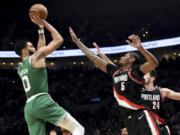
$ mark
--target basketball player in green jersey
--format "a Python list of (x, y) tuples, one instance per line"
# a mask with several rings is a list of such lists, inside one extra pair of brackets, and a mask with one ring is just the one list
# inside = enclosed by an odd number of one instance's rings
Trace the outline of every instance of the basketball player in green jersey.
[[(45, 65), (45, 57), (54, 51), (63, 43), (63, 39), (59, 33), (57, 32), (55, 28), (46, 21), (42, 20), (38, 17), (31, 18), (32, 22), (39, 26), (40, 30), (39, 31), (39, 39), (37, 47), (37, 51), (29, 40), (23, 39), (15, 42), (15, 51), (22, 59), (22, 63), (18, 67), (18, 74), (21, 79), (22, 80), (27, 99), (24, 111), (25, 120), (26, 120), (29, 132), (30, 135), (46, 135), (46, 129), (45, 125), (47, 121), (53, 124), (61, 127), (64, 129), (66, 129), (72, 133), (72, 135), (84, 135), (84, 127), (79, 124), (70, 114), (56, 103), (51, 97), (48, 93), (48, 88), (47, 73)], [(44, 26), (50, 33), (52, 37), (52, 41), (45, 47), (45, 38), (43, 28)]]

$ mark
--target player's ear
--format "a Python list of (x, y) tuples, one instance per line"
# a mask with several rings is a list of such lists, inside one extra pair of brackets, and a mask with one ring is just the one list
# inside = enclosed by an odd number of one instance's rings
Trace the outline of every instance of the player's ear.
[(128, 60), (132, 63), (134, 63), (136, 59), (135, 58), (131, 58)]
[(28, 52), (26, 48), (23, 48), (22, 51), (22, 55), (25, 54), (29, 53)]
[(155, 78), (156, 77), (152, 77), (151, 76), (150, 81), (154, 82)]

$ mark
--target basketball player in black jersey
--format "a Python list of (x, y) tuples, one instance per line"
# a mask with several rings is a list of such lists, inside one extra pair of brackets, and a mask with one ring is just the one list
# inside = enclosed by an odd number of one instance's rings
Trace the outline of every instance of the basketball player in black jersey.
[(154, 82), (156, 79), (157, 75), (155, 70), (154, 70), (150, 72), (145, 74), (144, 77), (145, 82), (144, 83), (144, 89), (142, 89), (141, 98), (142, 99), (144, 104), (151, 110), (153, 111), (153, 115), (154, 115), (157, 121), (160, 126), (160, 127), (164, 128), (164, 134), (166, 134), (170, 135), (170, 131), (168, 127), (165, 123), (165, 121), (162, 117), (162, 108), (163, 102), (165, 98), (169, 98), (175, 100), (179, 100), (180, 102), (180, 93), (176, 92), (173, 91), (167, 88), (163, 88), (156, 86), (154, 86)]
[(136, 64), (138, 60), (138, 56), (137, 54), (132, 52), (128, 53), (127, 53), (122, 57), (121, 57), (119, 62), (120, 66), (115, 65), (114, 63), (109, 60), (108, 60), (106, 56), (100, 58), (95, 54), (80, 41), (76, 36), (73, 30), (70, 27), (70, 34), (74, 43), (78, 46), (87, 57), (99, 68), (104, 72), (110, 74), (113, 80), (113, 86), (114, 96), (116, 99), (120, 107), (121, 111), (122, 118), (124, 118), (126, 125), (128, 129), (128, 134), (131, 135), (163, 135), (160, 131), (159, 126), (156, 121), (151, 112), (146, 110), (141, 101), (141, 92), (143, 85), (143, 75), (151, 71), (157, 67), (158, 63), (154, 56), (142, 47), (141, 42), (139, 37), (135, 35), (132, 35), (128, 37), (127, 43), (136, 48), (137, 48), (146, 59), (147, 60), (144, 64), (140, 65), (136, 65)]

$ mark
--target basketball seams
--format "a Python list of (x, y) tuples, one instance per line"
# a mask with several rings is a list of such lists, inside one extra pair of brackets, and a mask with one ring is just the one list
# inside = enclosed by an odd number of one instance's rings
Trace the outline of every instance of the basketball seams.
[(37, 4), (37, 5), (32, 6), (29, 11), (29, 14), (30, 18), (32, 16), (38, 16), (42, 19), (46, 19), (48, 14), (48, 12), (46, 8), (47, 7), (42, 6), (44, 5)]

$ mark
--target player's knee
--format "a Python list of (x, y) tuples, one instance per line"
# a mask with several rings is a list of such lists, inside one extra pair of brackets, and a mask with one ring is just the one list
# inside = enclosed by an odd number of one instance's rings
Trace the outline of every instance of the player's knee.
[(85, 128), (78, 122), (69, 114), (57, 125), (60, 126), (63, 130), (63, 128), (70, 131), (73, 135), (84, 135), (85, 131)]
[(85, 128), (81, 125), (80, 124), (79, 129), (82, 134), (83, 135), (84, 135), (85, 131)]
[(84, 135), (85, 133), (85, 128), (84, 127), (80, 125), (80, 126), (77, 127), (75, 131), (74, 129), (73, 135)]
[(80, 135), (84, 135), (85, 133), (85, 129), (81, 124), (77, 123), (75, 125), (74, 123), (74, 128), (73, 133), (76, 135), (76, 134)]

